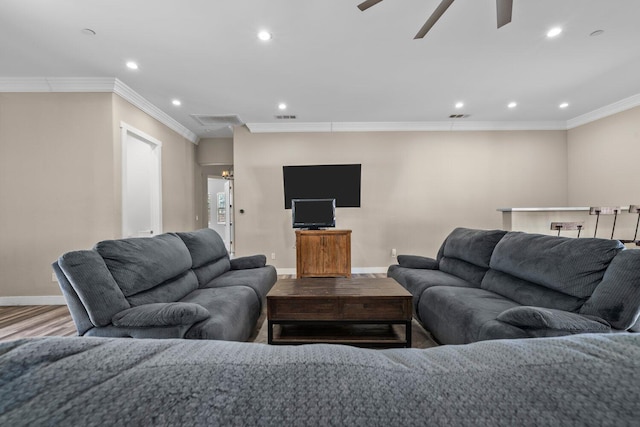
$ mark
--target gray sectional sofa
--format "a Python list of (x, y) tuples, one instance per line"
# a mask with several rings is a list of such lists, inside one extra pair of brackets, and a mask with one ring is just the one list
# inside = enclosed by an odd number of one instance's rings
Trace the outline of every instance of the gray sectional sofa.
[(497, 230), (477, 230), (458, 227), (444, 240), (435, 259), (413, 255), (398, 255), (398, 265), (390, 266), (387, 274), (396, 280), (412, 293), (416, 317), (441, 344), (461, 344), (485, 340), (509, 338), (548, 337), (580, 333), (600, 333), (636, 330), (640, 308), (640, 249), (626, 249), (619, 241), (590, 238), (571, 238)]
[(217, 233), (209, 228), (191, 232), (167, 233), (149, 238), (131, 238), (98, 242), (93, 249), (65, 253), (52, 265), (80, 336), (152, 338), (183, 338), (246, 341), (253, 332), (267, 293), (277, 280), (275, 268), (266, 264), (266, 256), (259, 255), (230, 259), (223, 241)]

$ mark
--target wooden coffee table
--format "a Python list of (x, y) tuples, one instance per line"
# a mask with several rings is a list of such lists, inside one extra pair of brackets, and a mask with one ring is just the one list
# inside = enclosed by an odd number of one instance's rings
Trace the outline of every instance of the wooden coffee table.
[(338, 343), (367, 347), (411, 347), (412, 295), (392, 278), (300, 278), (278, 280), (267, 296), (268, 344)]

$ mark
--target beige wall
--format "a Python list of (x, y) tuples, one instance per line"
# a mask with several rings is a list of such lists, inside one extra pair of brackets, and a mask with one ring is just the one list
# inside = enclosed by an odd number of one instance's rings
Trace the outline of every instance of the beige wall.
[(352, 229), (352, 267), (357, 268), (385, 267), (394, 262), (389, 252), (395, 247), (399, 253), (434, 255), (445, 236), (455, 227), (502, 228), (502, 219), (498, 207), (539, 205), (544, 206), (565, 205), (567, 201), (567, 156), (566, 131), (429, 132), (297, 133), (251, 134), (248, 130), (239, 128), (234, 135), (236, 254), (240, 256), (253, 253), (276, 254), (276, 260), (268, 261), (279, 268), (295, 268), (295, 236), (291, 224), (290, 210), (284, 210), (282, 165), (362, 163), (362, 208), (337, 208), (337, 228)]
[(200, 165), (228, 165), (233, 163), (233, 138), (203, 138), (198, 142), (197, 151), (197, 160)]
[(165, 230), (195, 229), (196, 201), (203, 197), (194, 197), (197, 168), (195, 164), (195, 145), (178, 135), (117, 96), (110, 93), (0, 93), (0, 297), (60, 295), (58, 284), (52, 281), (51, 263), (66, 251), (88, 248), (100, 240), (121, 237), (120, 134), (119, 125), (122, 120), (163, 142), (163, 220)]
[(640, 146), (640, 106), (567, 131), (568, 147), (569, 194), (568, 204), (576, 206), (627, 206), (631, 204), (640, 204), (640, 178), (639, 174)]

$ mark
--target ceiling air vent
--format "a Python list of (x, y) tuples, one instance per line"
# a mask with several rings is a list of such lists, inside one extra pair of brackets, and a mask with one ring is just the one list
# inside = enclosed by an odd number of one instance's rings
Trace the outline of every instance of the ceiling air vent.
[(194, 114), (189, 115), (202, 126), (211, 127), (222, 127), (229, 126), (240, 125), (244, 124), (238, 115), (231, 114), (225, 115), (214, 115)]
[(293, 120), (297, 118), (296, 115), (276, 115), (275, 118), (281, 120)]
[(452, 114), (448, 117), (451, 119), (458, 119), (467, 118), (471, 115), (465, 114)]

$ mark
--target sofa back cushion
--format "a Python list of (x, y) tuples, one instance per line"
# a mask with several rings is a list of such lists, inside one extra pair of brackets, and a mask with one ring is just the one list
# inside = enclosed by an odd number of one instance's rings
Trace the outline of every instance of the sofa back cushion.
[(82, 303), (91, 322), (96, 326), (105, 326), (111, 323), (112, 315), (131, 307), (108, 269), (103, 259), (95, 250), (82, 250), (67, 253), (58, 258), (58, 265), (68, 280), (76, 294)]
[(580, 309), (585, 299), (572, 296), (513, 276), (490, 268), (482, 280), (481, 288), (493, 292), (525, 306), (535, 306), (568, 311), (575, 312)]
[(183, 274), (190, 269), (192, 261), (189, 251), (181, 239), (176, 235), (167, 233), (150, 238), (132, 238), (103, 241), (96, 244), (95, 249), (100, 255), (123, 293), (127, 297), (150, 289)]
[(128, 301), (132, 307), (148, 304), (159, 303), (170, 303), (180, 300), (193, 291), (198, 288), (198, 282), (195, 274), (191, 269), (184, 273), (150, 289), (127, 297)]
[(181, 232), (177, 234), (187, 247), (192, 259), (192, 267), (197, 277), (200, 286), (204, 286), (212, 280), (222, 274), (230, 270), (230, 265), (229, 256), (223, 241), (219, 234), (211, 229), (206, 228), (190, 232)]
[(478, 230), (463, 228), (456, 228), (452, 232), (446, 239), (438, 253), (439, 269), (444, 272), (457, 276), (477, 286), (479, 286), (488, 268), (493, 251), (496, 245), (506, 233), (506, 231), (500, 230)]
[[(491, 257), (490, 268), (529, 282), (534, 286), (541, 286), (574, 297), (585, 300), (590, 296), (602, 279), (607, 268), (613, 259), (624, 247), (619, 241), (593, 238), (570, 238), (518, 232), (508, 232), (496, 246)], [(489, 286), (487, 282), (482, 287)]]
[(581, 309), (579, 313), (601, 317), (611, 324), (614, 328), (624, 330), (632, 328), (639, 318), (640, 314), (640, 250), (629, 249), (621, 252), (614, 258), (604, 275), (603, 279)]

